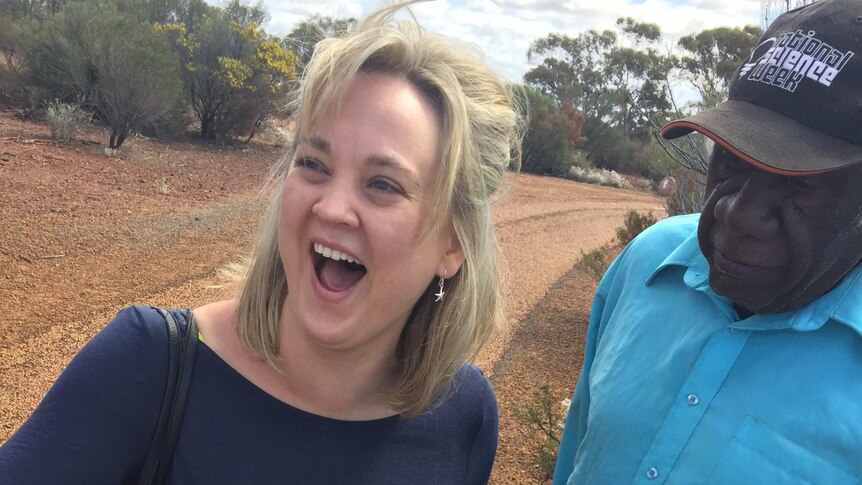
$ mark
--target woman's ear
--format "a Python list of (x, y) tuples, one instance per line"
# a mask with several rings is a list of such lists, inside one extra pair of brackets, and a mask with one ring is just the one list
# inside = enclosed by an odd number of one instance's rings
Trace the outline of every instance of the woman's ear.
[(438, 276), (445, 279), (454, 276), (460, 269), (463, 263), (464, 259), (463, 249), (457, 236), (453, 228), (449, 230), (450, 234), (448, 238), (448, 243), (439, 265), (437, 273)]

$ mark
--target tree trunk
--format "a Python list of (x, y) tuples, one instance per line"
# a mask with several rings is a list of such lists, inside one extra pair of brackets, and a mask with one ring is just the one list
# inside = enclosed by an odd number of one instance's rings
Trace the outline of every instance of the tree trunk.
[(128, 130), (124, 129), (112, 129), (109, 139), (109, 149), (119, 149), (125, 140), (128, 134)]

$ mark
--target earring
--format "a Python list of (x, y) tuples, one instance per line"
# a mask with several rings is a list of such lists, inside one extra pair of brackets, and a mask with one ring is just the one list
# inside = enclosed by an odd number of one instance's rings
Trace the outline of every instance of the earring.
[[(434, 295), (438, 298), (436, 298), (435, 302), (438, 302), (442, 300), (445, 294), (444, 287), (444, 277), (440, 277), (439, 284), (439, 292)], [(446, 273), (444, 270), (444, 275), (445, 277)]]

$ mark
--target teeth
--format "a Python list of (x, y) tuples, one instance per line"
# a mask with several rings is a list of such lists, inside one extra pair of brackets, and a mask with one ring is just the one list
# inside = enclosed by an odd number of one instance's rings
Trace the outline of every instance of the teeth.
[(319, 254), (323, 256), (337, 261), (344, 260), (350, 263), (354, 263), (362, 265), (360, 261), (353, 258), (341, 252), (327, 247), (318, 243), (314, 243), (314, 251)]

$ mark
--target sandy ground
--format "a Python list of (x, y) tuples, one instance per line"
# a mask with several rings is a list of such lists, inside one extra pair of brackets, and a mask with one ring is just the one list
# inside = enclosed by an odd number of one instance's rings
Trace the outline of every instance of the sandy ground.
[[(261, 141), (241, 149), (215, 147), (184, 142), (169, 145), (149, 140), (131, 140), (119, 157), (104, 155), (104, 135), (94, 130), (66, 144), (51, 142), (44, 124), (17, 121), (7, 112), (0, 114), (0, 443), (9, 437), (28, 416), (74, 353), (122, 307), (134, 303), (168, 306), (194, 306), (229, 296), (229, 290), (212, 287), (220, 283), (218, 270), (246, 253), (261, 213), (260, 187), (271, 165), (279, 158), (281, 151)], [(594, 281), (574, 268), (582, 253), (610, 241), (627, 210), (651, 211), (659, 217), (663, 211), (656, 196), (647, 193), (598, 187), (550, 178), (522, 175), (512, 178), (512, 189), (497, 208), (496, 225), (507, 263), (505, 286), (509, 323), (478, 357), (478, 364), (488, 373), (497, 392), (501, 416), (500, 447), (491, 483), (541, 483), (535, 457), (540, 435), (511, 413), (531, 400), (534, 389), (549, 384), (558, 402), (569, 394), (576, 380)]]

